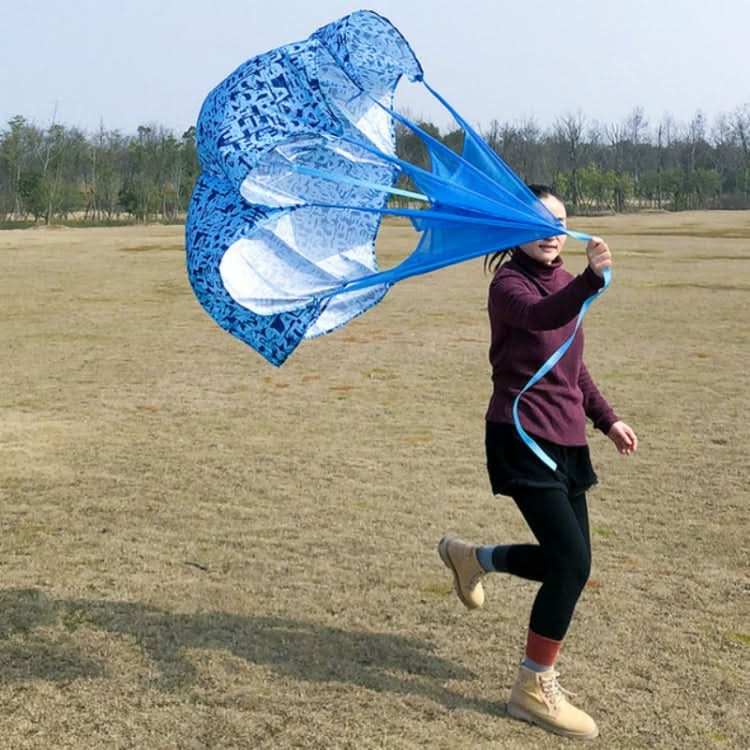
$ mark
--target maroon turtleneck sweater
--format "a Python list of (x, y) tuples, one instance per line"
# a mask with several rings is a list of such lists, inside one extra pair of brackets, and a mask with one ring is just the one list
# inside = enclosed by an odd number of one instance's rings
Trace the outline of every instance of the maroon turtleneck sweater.
[[(584, 301), (603, 286), (603, 280), (588, 267), (581, 275), (574, 277), (564, 269), (560, 256), (550, 266), (539, 262), (517, 249), (512, 258), (498, 269), (490, 286), (488, 308), (491, 327), (490, 361), (492, 366), (493, 393), (486, 416), (487, 421), (513, 424), (512, 405), (516, 396), (534, 374), (573, 332), (577, 316)], [(612, 409), (596, 387), (583, 362), (584, 332), (580, 328), (574, 340), (562, 358), (546, 376), (521, 397), (518, 409), (522, 426), (529, 433), (563, 446), (586, 445), (586, 416), (593, 420), (594, 426), (606, 434), (617, 419)]]

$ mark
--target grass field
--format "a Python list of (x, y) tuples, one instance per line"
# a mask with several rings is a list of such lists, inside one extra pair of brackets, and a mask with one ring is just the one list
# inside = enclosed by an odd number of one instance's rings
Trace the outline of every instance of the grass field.
[[(303, 344), (281, 370), (216, 327), (195, 301), (185, 276), (181, 228), (160, 227), (28, 230), (0, 232), (2, 367), (0, 371), (0, 748), (105, 749), (428, 748), (569, 748), (571, 743), (506, 717), (505, 704), (522, 651), (534, 584), (499, 576), (488, 580), (486, 609), (468, 613), (451, 593), (449, 576), (436, 554), (436, 541), (448, 530), (480, 543), (530, 540), (511, 501), (491, 496), (483, 464), (483, 414), (490, 391), (485, 279), (479, 260), (399, 284), (380, 305), (333, 335)], [(638, 430), (640, 453), (624, 459), (602, 435), (590, 435), (600, 484), (590, 496), (594, 567), (561, 657), (562, 681), (600, 724), (600, 748), (746, 748), (750, 746), (750, 620), (748, 490), (750, 327), (750, 214), (714, 212), (578, 219), (573, 228), (604, 234), (615, 252), (614, 285), (590, 310), (586, 323), (588, 367), (620, 416)], [(391, 225), (384, 230), (381, 253), (392, 260), (414, 241), (406, 227)], [(566, 257), (571, 271), (584, 268), (582, 244), (571, 242)]]

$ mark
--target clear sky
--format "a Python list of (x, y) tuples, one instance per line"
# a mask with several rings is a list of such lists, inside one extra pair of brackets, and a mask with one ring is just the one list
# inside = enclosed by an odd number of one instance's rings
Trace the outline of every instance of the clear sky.
[[(341, 0), (0, 0), (0, 128), (17, 113), (44, 127), (53, 120), (93, 132), (99, 125), (133, 134), (139, 124), (159, 123), (179, 133), (195, 122), (201, 103), (210, 89), (246, 59), (280, 45), (305, 38), (318, 27), (352, 11), (366, 7), (385, 15), (406, 36), (423, 65), (426, 79), (472, 123), (485, 127), (491, 120), (514, 121), (533, 116), (545, 128), (561, 115), (580, 111), (588, 119), (607, 123), (620, 122), (638, 105), (653, 124), (668, 113), (680, 122), (688, 122), (699, 108), (710, 119), (750, 102), (750, 0), (536, 0), (371, 0), (363, 4)], [(448, 123), (430, 99), (406, 85), (397, 103), (444, 126)]]

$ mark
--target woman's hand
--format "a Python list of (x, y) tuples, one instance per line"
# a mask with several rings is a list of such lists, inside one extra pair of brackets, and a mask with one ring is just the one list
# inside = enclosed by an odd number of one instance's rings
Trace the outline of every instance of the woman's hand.
[(621, 421), (617, 421), (611, 427), (607, 436), (615, 445), (619, 453), (623, 455), (630, 455), (636, 451), (638, 447), (638, 439), (634, 431), (628, 425)]
[(605, 268), (611, 267), (612, 263), (612, 258), (611, 253), (606, 243), (600, 237), (594, 237), (587, 243), (586, 252), (591, 269), (597, 276), (602, 277)]

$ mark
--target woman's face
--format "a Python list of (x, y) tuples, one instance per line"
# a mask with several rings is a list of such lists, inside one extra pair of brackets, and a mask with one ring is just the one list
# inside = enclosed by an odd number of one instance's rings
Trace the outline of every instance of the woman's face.
[[(545, 264), (551, 264), (561, 253), (568, 235), (563, 234), (520, 245), (521, 250), (535, 260)], [(549, 209), (551, 213), (565, 225), (567, 217), (565, 206), (558, 198), (549, 195), (539, 199)]]

